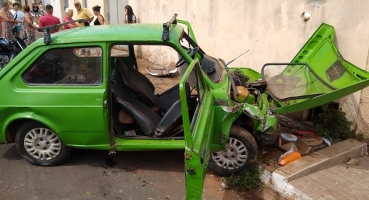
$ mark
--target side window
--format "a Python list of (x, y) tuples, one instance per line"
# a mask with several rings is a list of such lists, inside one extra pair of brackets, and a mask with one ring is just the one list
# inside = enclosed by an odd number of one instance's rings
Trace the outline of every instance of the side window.
[(128, 45), (113, 45), (111, 49), (111, 57), (127, 57), (129, 56), (129, 52)]
[(22, 77), (25, 83), (32, 85), (56, 85), (54, 84), (63, 85), (100, 85), (102, 82), (102, 51), (100, 47), (91, 47), (87, 48), (73, 48), (53, 49), (46, 52), (23, 73)]

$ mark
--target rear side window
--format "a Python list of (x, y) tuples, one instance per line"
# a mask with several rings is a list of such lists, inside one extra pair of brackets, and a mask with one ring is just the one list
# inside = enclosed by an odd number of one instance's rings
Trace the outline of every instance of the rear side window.
[(90, 47), (88, 48), (85, 47), (81, 48), (67, 48), (50, 50), (46, 52), (23, 73), (22, 77), (25, 83), (31, 85), (101, 85), (102, 81), (102, 51), (100, 47)]

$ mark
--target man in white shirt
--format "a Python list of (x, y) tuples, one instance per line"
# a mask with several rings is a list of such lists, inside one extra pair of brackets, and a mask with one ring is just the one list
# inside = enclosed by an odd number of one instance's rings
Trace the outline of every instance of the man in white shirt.
[(20, 37), (20, 34), (22, 30), (22, 23), (24, 19), (24, 14), (23, 12), (19, 10), (19, 4), (17, 3), (13, 3), (13, 10), (12, 8), (11, 12), (13, 15), (15, 20), (19, 21), (19, 23), (15, 25), (16, 36), (19, 37)]

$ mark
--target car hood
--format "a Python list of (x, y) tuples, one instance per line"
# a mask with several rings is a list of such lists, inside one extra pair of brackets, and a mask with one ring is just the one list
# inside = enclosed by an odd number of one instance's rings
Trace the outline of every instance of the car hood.
[(262, 78), (267, 81), (267, 85), (268, 91), (278, 104), (273, 111), (281, 114), (304, 110), (325, 104), (355, 92), (369, 86), (369, 72), (361, 69), (344, 59), (341, 55), (334, 41), (335, 33), (333, 26), (323, 23), (316, 31), (292, 60), (291, 63), (269, 63), (264, 65), (262, 69)]

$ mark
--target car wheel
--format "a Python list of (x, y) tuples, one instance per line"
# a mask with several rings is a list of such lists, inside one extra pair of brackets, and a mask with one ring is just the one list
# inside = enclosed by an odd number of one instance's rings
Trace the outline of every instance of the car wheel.
[(39, 123), (35, 122), (30, 122), (21, 126), (17, 132), (15, 142), (16, 140), (16, 147), (21, 156), (25, 159), (32, 164), (36, 165), (49, 166), (57, 165), (65, 161), (69, 156), (71, 152), (71, 148), (65, 146), (55, 132), (43, 125)]
[(255, 140), (253, 136), (246, 130), (241, 127), (237, 126), (232, 126), (228, 142), (227, 143), (225, 149), (220, 151), (211, 153), (210, 157), (209, 166), (215, 173), (224, 176), (229, 176), (249, 169), (254, 166), (257, 159), (258, 148)]

